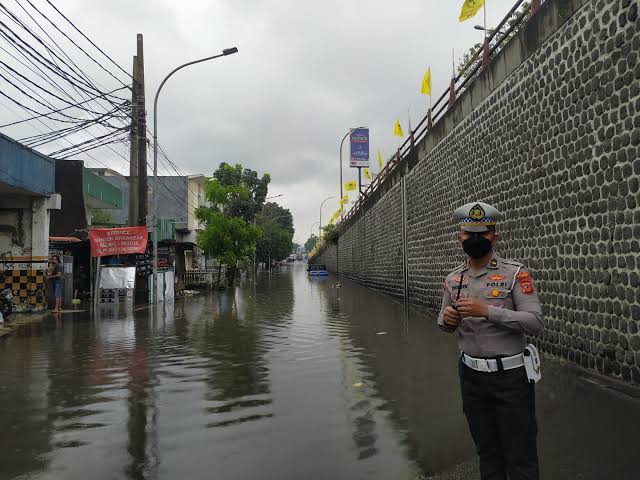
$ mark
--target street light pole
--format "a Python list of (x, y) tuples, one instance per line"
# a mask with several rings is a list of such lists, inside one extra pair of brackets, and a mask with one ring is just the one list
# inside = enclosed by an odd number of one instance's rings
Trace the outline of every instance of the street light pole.
[(313, 228), (316, 224), (320, 224), (319, 223), (317, 220), (316, 222), (312, 223), (310, 229), (310, 238), (313, 234)]
[(153, 111), (154, 121), (153, 144), (154, 168), (153, 208), (152, 226), (153, 240), (153, 270), (152, 299), (154, 304), (157, 304), (158, 296), (157, 288), (158, 280), (158, 236), (157, 227), (158, 211), (157, 202), (158, 180), (157, 158), (158, 154), (157, 129), (157, 105), (160, 92), (167, 80), (176, 72), (188, 66), (225, 56), (239, 52), (236, 47), (231, 47), (223, 50), (221, 54), (215, 55), (186, 63), (179, 66), (172, 70), (162, 81), (155, 94)]
[(343, 144), (346, 139), (351, 133), (353, 130), (361, 128), (367, 128), (365, 127), (357, 127), (354, 129), (355, 128), (350, 128), (341, 141), (340, 146), (339, 160), (340, 166), (339, 165), (340, 177), (340, 199), (344, 198), (343, 197), (343, 171), (342, 152)]
[(330, 196), (323, 200), (320, 206), (319, 225), (319, 237), (321, 232), (322, 226), (322, 208), (325, 202), (336, 197), (332, 196)]

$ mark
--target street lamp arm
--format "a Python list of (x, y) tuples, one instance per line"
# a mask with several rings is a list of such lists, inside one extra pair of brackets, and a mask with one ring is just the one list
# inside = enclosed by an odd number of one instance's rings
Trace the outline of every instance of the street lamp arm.
[(185, 63), (175, 68), (164, 77), (157, 90), (154, 98), (153, 111), (153, 146), (154, 170), (153, 174), (154, 178), (153, 191), (153, 220), (151, 224), (153, 240), (153, 271), (152, 294), (153, 303), (157, 305), (158, 296), (157, 292), (158, 268), (158, 239), (157, 224), (158, 208), (157, 201), (158, 179), (157, 157), (158, 155), (157, 129), (157, 106), (159, 95), (164, 85), (171, 76), (178, 71), (188, 66), (236, 53), (239, 51), (236, 47), (223, 49), (222, 53)]
[[(164, 85), (171, 76), (178, 71), (188, 66), (210, 60), (225, 56), (225, 52), (220, 54), (200, 59), (183, 64), (175, 68), (168, 74), (164, 78), (160, 84), (157, 90), (154, 100), (154, 111), (155, 113), (159, 95)], [(154, 123), (155, 121), (155, 114), (154, 116)]]

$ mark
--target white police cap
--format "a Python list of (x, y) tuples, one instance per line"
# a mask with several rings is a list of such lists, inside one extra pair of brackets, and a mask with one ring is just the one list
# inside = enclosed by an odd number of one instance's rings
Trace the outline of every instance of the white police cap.
[(473, 232), (483, 232), (489, 230), (489, 227), (495, 227), (496, 223), (504, 217), (495, 207), (483, 202), (472, 202), (464, 205), (459, 208), (454, 212), (453, 217), (454, 221), (459, 222), (461, 228), (466, 231)]

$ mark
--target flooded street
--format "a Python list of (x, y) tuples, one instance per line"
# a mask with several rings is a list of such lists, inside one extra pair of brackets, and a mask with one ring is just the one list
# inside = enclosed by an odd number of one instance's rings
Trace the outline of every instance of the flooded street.
[[(178, 301), (172, 309), (152, 315), (146, 307), (128, 315), (108, 315), (92, 318), (86, 313), (65, 313), (57, 320), (51, 316), (0, 341), (0, 448), (2, 452), (0, 479), (295, 479), (387, 479), (474, 478), (475, 454), (461, 409), (457, 372), (457, 352), (454, 338), (438, 331), (433, 316), (414, 309), (407, 311), (399, 301), (344, 280), (337, 289), (335, 277), (308, 279), (303, 264), (299, 262), (227, 292), (205, 294)], [(597, 385), (556, 361), (547, 361), (538, 393), (539, 441), (543, 479), (637, 479), (637, 430), (640, 423), (640, 402), (630, 395)], [(445, 473), (465, 464), (463, 476)]]

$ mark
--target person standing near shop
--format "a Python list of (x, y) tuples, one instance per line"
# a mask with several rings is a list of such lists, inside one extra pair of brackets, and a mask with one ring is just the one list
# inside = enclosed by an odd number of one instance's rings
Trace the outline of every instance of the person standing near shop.
[(438, 318), (438, 324), (443, 331), (456, 334), (461, 353), (459, 370), (463, 408), (478, 453), (482, 480), (539, 480), (539, 473), (536, 438), (537, 432), (534, 383), (540, 379), (539, 359), (537, 350), (526, 342), (525, 335), (536, 335), (543, 330), (543, 318), (540, 302), (529, 270), (521, 263), (499, 257), (494, 250), (499, 238), (495, 225), (503, 216), (495, 207), (482, 202), (471, 202), (454, 211), (454, 220), (459, 222), (458, 242), (469, 259), (445, 277), (442, 306)]
[(61, 311), (62, 282), (62, 277), (63, 269), (62, 264), (58, 255), (53, 255), (53, 263), (51, 273), (48, 277), (51, 280), (52, 284), (55, 302), (55, 306), (52, 312), (57, 313)]

